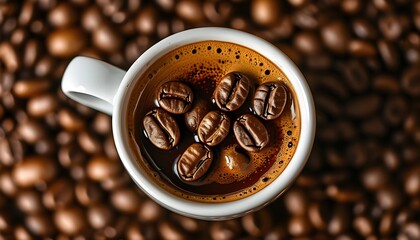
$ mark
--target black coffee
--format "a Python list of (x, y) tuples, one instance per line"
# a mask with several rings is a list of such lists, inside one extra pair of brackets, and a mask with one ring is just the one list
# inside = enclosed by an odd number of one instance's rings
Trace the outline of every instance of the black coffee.
[[(297, 101), (290, 82), (280, 69), (267, 59), (251, 49), (231, 43), (212, 41), (206, 41), (181, 47), (166, 54), (150, 65), (137, 82), (129, 101), (127, 123), (131, 147), (136, 152), (139, 164), (148, 171), (158, 184), (168, 191), (178, 196), (201, 202), (225, 202), (243, 198), (261, 190), (280, 175), (294, 154), (300, 136), (300, 114)], [(151, 132), (161, 131), (151, 140)]]

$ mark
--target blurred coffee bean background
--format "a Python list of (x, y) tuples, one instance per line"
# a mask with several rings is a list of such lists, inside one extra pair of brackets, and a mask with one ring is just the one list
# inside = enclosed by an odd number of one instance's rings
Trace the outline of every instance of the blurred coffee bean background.
[[(260, 239), (370, 239), (420, 239), (420, 0), (289, 0), (285, 1), (267, 0), (204, 0), (126, 0), (38, 0), (0, 1), (0, 239)], [(64, 69), (73, 57), (79, 55), (89, 56), (106, 61), (126, 70), (135, 59), (154, 43), (171, 34), (187, 29), (201, 26), (222, 26), (250, 32), (271, 42), (288, 55), (302, 70), (312, 89), (317, 109), (317, 134), (313, 150), (307, 166), (287, 194), (260, 211), (234, 220), (215, 222), (199, 221), (175, 214), (159, 206), (137, 188), (121, 165), (113, 143), (110, 117), (83, 106), (65, 97), (59, 88)]]

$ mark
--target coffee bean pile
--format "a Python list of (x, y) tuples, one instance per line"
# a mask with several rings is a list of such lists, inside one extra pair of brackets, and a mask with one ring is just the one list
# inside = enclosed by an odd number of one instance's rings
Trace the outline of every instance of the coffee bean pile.
[[(183, 0), (128, 1), (110, 0), (35, 0), (12, 1), (2, 0), (0, 4), (0, 239), (201, 239), (291, 239), (420, 239), (420, 0), (321, 0), (253, 1)], [(243, 30), (265, 38), (287, 54), (302, 70), (312, 89), (317, 109), (317, 136), (309, 162), (291, 189), (281, 198), (258, 212), (233, 220), (218, 222), (199, 221), (178, 215), (163, 209), (138, 190), (122, 167), (115, 150), (110, 129), (110, 117), (87, 108), (68, 99), (59, 89), (63, 71), (73, 56), (82, 55), (98, 58), (125, 69), (146, 49), (159, 40), (175, 32), (199, 26), (222, 26)]]

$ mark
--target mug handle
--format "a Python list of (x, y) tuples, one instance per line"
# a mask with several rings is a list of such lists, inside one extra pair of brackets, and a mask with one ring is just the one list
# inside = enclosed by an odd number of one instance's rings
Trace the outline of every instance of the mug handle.
[(61, 88), (65, 95), (74, 100), (82, 104), (110, 115), (112, 115), (114, 97), (126, 72), (114, 66), (99, 60), (82, 56), (78, 56), (71, 61), (65, 71), (62, 80)]

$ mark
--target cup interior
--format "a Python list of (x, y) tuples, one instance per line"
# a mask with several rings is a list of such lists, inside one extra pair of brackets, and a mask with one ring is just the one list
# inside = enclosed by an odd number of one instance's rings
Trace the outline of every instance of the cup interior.
[[(114, 138), (117, 149), (123, 164), (136, 184), (153, 199), (163, 206), (178, 213), (191, 217), (208, 220), (218, 220), (236, 217), (261, 208), (275, 199), (285, 191), (298, 175), (304, 166), (309, 156), (312, 147), (315, 131), (315, 111), (311, 93), (304, 77), (292, 61), (276, 47), (262, 39), (247, 33), (231, 29), (210, 27), (189, 30), (172, 35), (153, 46), (137, 59), (127, 72), (114, 99), (115, 110), (112, 121)], [(169, 193), (156, 184), (136, 161), (128, 142), (129, 135), (125, 132), (128, 101), (134, 86), (134, 81), (139, 78), (153, 61), (160, 58), (166, 53), (183, 45), (208, 40), (231, 42), (252, 49), (269, 59), (283, 71), (293, 86), (298, 100), (301, 116), (301, 129), (299, 143), (289, 164), (284, 170), (271, 184), (248, 197), (235, 201), (219, 203), (206, 203), (187, 200), (176, 196)], [(144, 86), (148, 83), (140, 83), (140, 87)]]

